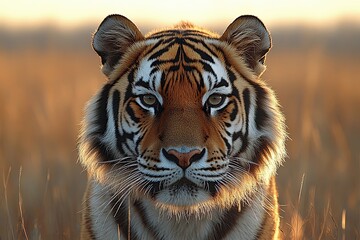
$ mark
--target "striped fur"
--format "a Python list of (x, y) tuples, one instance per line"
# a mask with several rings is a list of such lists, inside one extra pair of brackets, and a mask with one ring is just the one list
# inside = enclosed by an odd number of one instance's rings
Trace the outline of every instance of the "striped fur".
[(111, 15), (102, 22), (94, 36), (93, 47), (102, 59), (103, 71), (109, 80), (103, 87), (88, 103), (79, 142), (80, 161), (88, 171), (89, 181), (85, 196), (81, 239), (279, 239), (279, 220), (275, 174), (285, 155), (285, 134), (284, 120), (273, 91), (260, 78), (265, 68), (264, 62), (266, 54), (271, 48), (271, 38), (263, 23), (255, 16), (241, 16), (228, 27), (222, 36), (195, 27), (188, 23), (183, 23), (173, 28), (152, 33), (144, 37), (131, 21), (121, 15)]

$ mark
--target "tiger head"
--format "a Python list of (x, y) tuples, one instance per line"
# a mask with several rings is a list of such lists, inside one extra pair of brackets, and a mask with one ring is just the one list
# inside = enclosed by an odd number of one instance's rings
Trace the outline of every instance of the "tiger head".
[(120, 199), (129, 197), (138, 198), (147, 198), (160, 208), (178, 211), (197, 209), (201, 206), (206, 210), (218, 206), (227, 206), (244, 199), (260, 186), (268, 184), (282, 160), (285, 153), (284, 146), (285, 133), (284, 120), (273, 91), (259, 78), (265, 69), (265, 57), (271, 46), (271, 38), (263, 23), (255, 16), (242, 16), (236, 19), (221, 36), (185, 23), (144, 36), (131, 21), (121, 15), (110, 15), (101, 23), (93, 38), (93, 48), (101, 58), (103, 71), (108, 80), (102, 89), (92, 98), (88, 104), (79, 145), (81, 162), (88, 170), (92, 178), (109, 187), (109, 191)]

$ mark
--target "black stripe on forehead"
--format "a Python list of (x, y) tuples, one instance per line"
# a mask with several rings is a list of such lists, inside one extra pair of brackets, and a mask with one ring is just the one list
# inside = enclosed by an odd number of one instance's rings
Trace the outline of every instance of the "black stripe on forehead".
[[(210, 55), (202, 51), (199, 47), (195, 47), (194, 43), (195, 44), (201, 46), (207, 50), (210, 54), (216, 56), (215, 52), (208, 46), (207, 40), (218, 40), (218, 38), (212, 36), (208, 33), (193, 29), (175, 29), (171, 30), (162, 31), (151, 35), (146, 39), (155, 39), (158, 41), (150, 49), (145, 55), (147, 55), (161, 47), (162, 49), (170, 46), (175, 43), (187, 45), (197, 51), (198, 51), (198, 54), (202, 55), (202, 58), (211, 61), (211, 58), (207, 57)], [(166, 47), (160, 45), (165, 43)], [(211, 47), (215, 50), (217, 48)]]
[[(214, 61), (212, 57), (207, 53), (199, 48), (199, 47), (195, 45), (198, 44), (196, 45), (202, 44), (200, 45), (205, 46), (206, 45), (202, 39), (200, 42), (200, 40), (192, 38), (189, 38), (185, 39), (187, 40), (184, 44), (184, 45), (189, 47), (193, 49), (197, 54), (199, 54), (202, 60), (208, 61), (212, 63), (214, 63)], [(209, 53), (215, 56), (217, 56), (211, 51), (209, 51)], [(193, 41), (195, 44), (192, 44)], [(206, 48), (207, 50), (209, 49), (207, 48)]]
[[(190, 80), (191, 84), (196, 84), (196, 88), (200, 91), (204, 87), (204, 83), (202, 77), (202, 71), (198, 68), (200, 67), (203, 70), (210, 73), (216, 78), (216, 74), (209, 63), (215, 63), (215, 62), (212, 56), (213, 52), (208, 52), (209, 47), (200, 50), (201, 46), (207, 45), (200, 40), (193, 38), (188, 38), (172, 37), (165, 42), (168, 44), (158, 45), (156, 49), (152, 48), (153, 52), (147, 53), (151, 56), (147, 57), (149, 61), (154, 60), (151, 64), (152, 69), (149, 75), (153, 74), (160, 69), (162, 64), (170, 64), (170, 67), (168, 69), (164, 69), (161, 78), (161, 85), (162, 89), (166, 88), (167, 82), (168, 77), (170, 72), (176, 72), (180, 70), (181, 65), (185, 75), (177, 74), (174, 80), (189, 79), (193, 79), (196, 81), (191, 81)], [(161, 56), (171, 49), (171, 47), (177, 47), (176, 52), (172, 58), (166, 59), (161, 59)], [(198, 59), (191, 58), (185, 50), (184, 48), (185, 46), (191, 50), (198, 54)], [(140, 82), (144, 87), (148, 87), (149, 83)], [(196, 62), (200, 64), (198, 67), (192, 66)], [(200, 46), (196, 46), (198, 42), (202, 44)]]
[[(154, 52), (153, 54), (149, 56), (148, 60), (156, 59), (160, 57), (176, 44), (180, 45), (179, 46), (177, 52), (177, 53), (172, 62), (176, 62), (179, 61), (179, 57), (182, 56), (185, 62), (191, 62), (195, 60), (189, 57), (185, 54), (184, 48), (185, 46), (190, 48), (200, 56), (199, 60), (208, 61), (214, 64), (214, 61), (211, 55), (216, 56), (216, 55), (207, 45), (207, 44), (203, 41), (209, 37), (187, 34), (181, 34), (177, 31), (175, 32), (180, 34), (175, 34), (169, 35), (170, 37), (166, 39), (160, 39), (151, 49), (147, 54), (148, 55)], [(155, 65), (159, 65), (165, 62), (161, 61), (152, 63)], [(205, 51), (200, 48), (202, 46), (207, 51)], [(170, 59), (163, 61), (170, 62)]]
[(159, 50), (155, 49), (153, 50), (158, 50), (150, 56), (149, 57), (148, 59), (150, 60), (155, 59), (159, 57), (169, 50), (169, 48), (174, 44), (171, 42), (166, 45), (162, 46), (162, 49)]
[[(181, 65), (184, 72), (185, 76), (180, 75), (174, 80), (185, 79), (195, 79), (194, 83), (196, 84), (198, 89), (204, 87), (204, 83), (201, 71), (197, 67), (190, 65), (197, 62), (186, 55), (181, 47), (179, 47), (175, 56), (175, 58), (167, 60), (155, 60), (151, 65), (152, 69), (151, 74), (159, 70), (158, 66), (168, 63), (173, 64), (169, 68), (162, 73), (161, 82), (162, 89), (166, 84), (167, 77), (170, 72), (178, 72)], [(202, 70), (209, 73), (213, 75), (216, 82), (217, 76), (211, 65), (201, 59), (198, 63), (199, 63)], [(189, 82), (193, 85), (193, 80)], [(185, 59), (182, 63), (181, 58)], [(213, 60), (210, 61), (214, 62)], [(228, 83), (224, 84), (225, 85)]]
[(161, 76), (161, 88), (165, 93), (172, 89), (172, 84), (175, 80), (175, 82), (179, 82), (183, 81), (187, 79), (188, 81), (194, 89), (195, 91), (196, 89), (198, 93), (201, 93), (201, 91), (205, 86), (202, 74), (201, 73), (198, 69), (192, 67), (192, 71), (186, 71), (181, 73), (176, 71), (164, 71)]
[(202, 38), (212, 38), (210, 35), (205, 32), (199, 30), (191, 29), (174, 29), (172, 30), (167, 30), (158, 32), (153, 34), (148, 37), (148, 39), (157, 39), (161, 38), (172, 37), (178, 35), (180, 35), (188, 37), (190, 36)]
[[(210, 88), (228, 87), (230, 83), (227, 79), (231, 82), (236, 79), (235, 74), (231, 72), (230, 67), (225, 65), (227, 75), (219, 79), (213, 67), (216, 58), (220, 60), (224, 58), (224, 54), (220, 48), (207, 40), (217, 40), (207, 35), (201, 35), (201, 32), (189, 30), (171, 30), (152, 35), (147, 39), (156, 38), (158, 41), (152, 46), (150, 45), (148, 50), (144, 56), (144, 60), (152, 61), (151, 62), (149, 74), (150, 76), (154, 74), (158, 71), (162, 70), (160, 82), (161, 89), (168, 89), (169, 79), (177, 81), (183, 79), (189, 79), (191, 84), (195, 84), (198, 91), (201, 91), (205, 85), (203, 77), (204, 72), (211, 74), (212, 76), (209, 81), (210, 85), (214, 86)], [(149, 78), (150, 82), (144, 81), (140, 81), (138, 85), (148, 88), (152, 81)], [(164, 56), (169, 50), (173, 51), (173, 54)], [(174, 75), (169, 72), (178, 73)], [(180, 68), (184, 71), (179, 72)], [(163, 68), (167, 65), (167, 69)], [(147, 76), (141, 76), (145, 78)]]

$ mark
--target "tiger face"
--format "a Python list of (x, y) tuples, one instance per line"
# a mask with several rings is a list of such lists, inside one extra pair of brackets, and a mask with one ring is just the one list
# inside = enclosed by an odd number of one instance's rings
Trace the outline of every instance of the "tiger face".
[[(154, 58), (149, 54), (147, 58), (141, 59), (134, 75), (134, 81), (131, 88), (131, 95), (129, 99), (124, 99), (123, 109), (130, 109), (126, 114), (131, 121), (132, 128), (124, 130), (134, 134), (134, 140), (131, 147), (137, 160), (139, 173), (151, 184), (151, 192), (158, 202), (175, 205), (192, 205), (208, 200), (211, 196), (216, 194), (216, 186), (224, 181), (229, 167), (229, 160), (232, 155), (232, 151), (238, 151), (233, 144), (233, 133), (242, 129), (234, 130), (238, 124), (243, 121), (237, 112), (240, 106), (235, 96), (236, 92), (227, 74), (226, 68), (215, 54), (204, 48), (197, 49), (199, 53), (194, 52), (196, 40), (190, 39), (191, 31), (184, 30), (165, 38), (166, 44), (161, 45), (161, 49), (169, 49), (165, 53)], [(207, 73), (204, 68), (217, 70)], [(199, 39), (199, 33), (191, 37)], [(201, 54), (208, 56), (205, 61)], [(152, 43), (149, 47), (153, 47), (156, 43)], [(160, 52), (155, 47), (154, 52)], [(132, 112), (134, 117), (129, 117)]]
[(109, 81), (89, 103), (80, 141), (80, 159), (94, 178), (108, 187), (115, 197), (121, 201), (128, 197), (141, 199), (147, 198), (161, 208), (173, 211), (197, 211), (222, 206), (231, 206), (235, 202), (250, 196), (258, 184), (267, 184), (281, 162), (284, 154), (284, 121), (273, 92), (259, 78), (265, 68), (264, 63), (265, 55), (271, 47), (270, 35), (260, 20), (251, 16), (244, 16), (234, 21), (221, 37), (185, 23), (172, 29), (160, 31), (144, 37), (131, 21), (116, 14), (105, 19), (94, 36), (93, 47), (100, 56), (103, 64), (103, 70)]

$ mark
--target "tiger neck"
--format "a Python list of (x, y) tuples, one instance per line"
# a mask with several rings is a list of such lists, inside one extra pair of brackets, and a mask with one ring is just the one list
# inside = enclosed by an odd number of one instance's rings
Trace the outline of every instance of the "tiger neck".
[[(172, 215), (162, 211), (154, 204), (153, 200), (148, 199), (134, 200), (127, 199), (123, 204), (119, 205), (116, 198), (113, 199), (111, 210), (115, 221), (122, 235), (126, 235), (128, 239), (137, 239), (136, 236), (141, 236), (139, 239), (211, 239), (233, 239), (233, 234), (237, 239), (239, 235), (244, 236), (240, 239), (246, 239), (251, 235), (250, 239), (257, 235), (261, 225), (268, 217), (264, 208), (266, 198), (268, 201), (272, 194), (268, 194), (262, 189), (253, 194), (249, 199), (243, 200), (240, 204), (235, 204), (227, 209), (221, 209), (215, 208), (212, 212), (201, 215), (191, 214), (193, 215)], [(251, 230), (246, 226), (250, 224), (252, 225)]]

